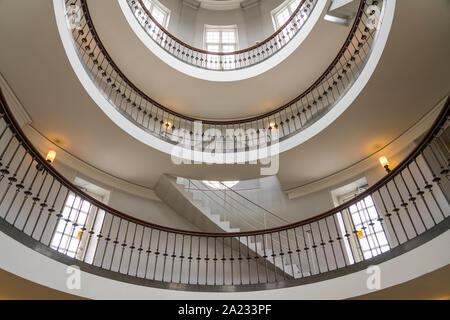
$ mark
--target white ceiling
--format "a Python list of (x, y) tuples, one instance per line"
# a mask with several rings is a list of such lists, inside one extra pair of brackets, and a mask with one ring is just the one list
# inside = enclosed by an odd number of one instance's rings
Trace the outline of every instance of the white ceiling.
[[(234, 180), (258, 177), (259, 171), (257, 166), (206, 166), (194, 165), (178, 167), (171, 163), (170, 157), (140, 143), (124, 132), (109, 120), (92, 101), (77, 79), (67, 59), (58, 34), (51, 0), (33, 1), (1, 0), (0, 5), (0, 70), (32, 118), (34, 127), (82, 160), (108, 173), (134, 183), (152, 188), (162, 172), (209, 180)], [(449, 70), (450, 45), (448, 41), (450, 34), (450, 10), (448, 0), (418, 1), (397, 1), (397, 10), (391, 35), (382, 58), (371, 80), (352, 106), (327, 129), (297, 148), (281, 155), (279, 178), (283, 188), (288, 189), (331, 174), (348, 166), (366, 157), (395, 138), (414, 123), (448, 93), (450, 87)], [(49, 145), (41, 144), (39, 148), (44, 151), (48, 150)], [(290, 61), (290, 68), (296, 68), (296, 61)], [(170, 83), (175, 83), (180, 79), (174, 75)], [(314, 78), (304, 78), (304, 82), (311, 82)], [(322, 34), (322, 38), (328, 38), (329, 34)]]

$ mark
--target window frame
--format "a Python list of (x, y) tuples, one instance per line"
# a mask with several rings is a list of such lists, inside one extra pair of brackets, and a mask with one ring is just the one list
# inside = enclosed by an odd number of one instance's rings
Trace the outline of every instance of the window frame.
[(285, 22), (284, 23), (280, 25), (277, 18), (281, 13), (283, 11), (287, 9), (288, 11), (289, 16), (288, 20), (291, 17), (297, 7), (296, 6), (293, 10), (291, 5), (297, 1), (300, 3), (301, 0), (287, 0), (271, 11), (271, 14), (273, 25), (276, 32)]
[(171, 10), (166, 7), (163, 5), (157, 0), (143, 0), (143, 2), (145, 6), (152, 15), (154, 19), (156, 19), (153, 15), (153, 9), (156, 8), (162, 12), (164, 13), (164, 19), (163, 23), (159, 23), (165, 28), (166, 28), (168, 27), (171, 15)]
[[(363, 236), (357, 235), (356, 234), (348, 239), (344, 239), (347, 254), (350, 262), (358, 262), (372, 258), (389, 250), (389, 240), (387, 232), (380, 221), (377, 221), (374, 217), (370, 217), (370, 210), (373, 206), (377, 211), (375, 199), (370, 195), (344, 210), (338, 215), (338, 219), (342, 234), (346, 230), (350, 233), (352, 233), (353, 229), (363, 232)], [(365, 191), (368, 187), (366, 184), (365, 186), (361, 186), (350, 192), (337, 196), (340, 205), (354, 198), (361, 193)], [(375, 225), (379, 225), (381, 229), (380, 231), (372, 230), (361, 230), (356, 227), (365, 224), (370, 220), (375, 224), (371, 227), (375, 229)], [(381, 244), (379, 243), (373, 247), (369, 244), (370, 240), (374, 244), (379, 241), (377, 234), (382, 234), (386, 244)], [(372, 206), (368, 206), (366, 202), (367, 198), (371, 198)], [(360, 218), (364, 221), (357, 223), (362, 211), (364, 216)], [(364, 244), (363, 239), (367, 242), (368, 249), (363, 248)], [(356, 206), (356, 212), (352, 212), (352, 206)], [(358, 206), (363, 203), (365, 205), (361, 208)], [(358, 215), (357, 220), (353, 217)], [(369, 220), (365, 215), (369, 215)], [(368, 252), (370, 256), (365, 255)], [(352, 258), (352, 251), (354, 256)]]
[[(96, 230), (97, 233), (101, 231), (100, 229), (105, 216), (104, 210), (93, 206), (89, 201), (83, 199), (71, 191), (65, 200), (64, 205), (63, 216), (58, 221), (50, 242), (50, 247), (55, 250), (66, 255), (71, 256), (76, 259), (88, 262), (93, 260), (93, 252), (92, 248), (96, 246), (98, 240), (95, 236), (91, 240), (87, 248), (88, 234), (91, 230)], [(111, 191), (102, 188), (96, 185), (86, 181), (80, 178), (76, 177), (74, 183), (86, 193), (93, 198), (105, 204), (108, 203)], [(66, 227), (73, 224), (64, 219), (72, 219), (74, 214), (78, 224), (81, 214), (86, 215), (85, 222), (75, 227), (71, 226), (67, 231)], [(75, 252), (71, 252), (70, 247), (73, 239), (77, 239), (77, 248)], [(63, 231), (57, 231), (60, 224), (65, 226)], [(88, 210), (84, 212), (82, 208), (87, 204)], [(68, 217), (64, 216), (66, 209), (69, 210)], [(54, 242), (57, 238), (58, 246)], [(66, 241), (65, 246), (60, 245)], [(67, 240), (63, 240), (66, 236)], [(85, 230), (82, 229), (84, 225)]]
[[(238, 26), (236, 25), (219, 26), (215, 25), (210, 25), (204, 24), (203, 41), (203, 46), (204, 50), (208, 51), (208, 45), (218, 45), (219, 49), (216, 53), (224, 53), (223, 47), (229, 45), (234, 45), (234, 51), (225, 51), (229, 52), (239, 51), (239, 37)], [(233, 31), (235, 35), (235, 43), (224, 43), (222, 37), (223, 37), (222, 33), (228, 31)], [(207, 42), (207, 32), (214, 32), (219, 32), (219, 42)]]

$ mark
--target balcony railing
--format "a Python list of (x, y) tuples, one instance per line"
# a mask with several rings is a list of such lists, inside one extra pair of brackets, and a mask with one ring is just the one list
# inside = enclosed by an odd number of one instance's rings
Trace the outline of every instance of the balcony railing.
[(271, 57), (277, 53), (289, 43), (297, 34), (302, 28), (315, 8), (317, 0), (303, 0), (292, 14), (288, 21), (281, 26), (278, 30), (266, 39), (251, 47), (242, 50), (231, 52), (212, 52), (193, 47), (174, 36), (155, 20), (142, 0), (127, 0), (128, 5), (139, 23), (152, 40), (156, 42), (164, 50), (178, 59), (193, 66), (205, 69), (220, 71), (235, 70), (241, 69), (255, 65)]
[(352, 200), (318, 216), (287, 225), (264, 230), (230, 233), (210, 233), (178, 230), (143, 221), (109, 207), (86, 194), (62, 176), (40, 155), (21, 130), (1, 95), (0, 118), (0, 227), (18, 233), (36, 249), (68, 264), (76, 264), (90, 272), (131, 282), (174, 289), (205, 290), (249, 290), (296, 285), (317, 279), (340, 270), (344, 272), (377, 261), (394, 251), (398, 254), (411, 249), (414, 241), (424, 239), (432, 232), (448, 230), (450, 185), (449, 172), (448, 123), (450, 98), (434, 125), (410, 155), (378, 182)]
[(325, 71), (308, 89), (286, 104), (268, 113), (245, 119), (221, 121), (193, 118), (173, 111), (152, 99), (134, 85), (124, 74), (114, 62), (102, 43), (91, 18), (86, 0), (64, 0), (67, 20), (79, 58), (88, 74), (99, 90), (112, 106), (131, 122), (148, 133), (170, 143), (187, 149), (204, 152), (231, 153), (258, 149), (276, 144), (300, 132), (310, 126), (334, 107), (347, 92), (364, 68), (378, 37), (378, 31), (383, 22), (384, 8), (386, 1), (362, 0), (348, 36), (336, 57)]

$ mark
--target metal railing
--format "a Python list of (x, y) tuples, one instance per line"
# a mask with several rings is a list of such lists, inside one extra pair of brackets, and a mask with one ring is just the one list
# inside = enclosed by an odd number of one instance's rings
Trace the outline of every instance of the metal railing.
[[(245, 197), (222, 182), (216, 182), (214, 187), (202, 181), (183, 178), (177, 178), (177, 183), (185, 184), (185, 191), (193, 193), (193, 199), (201, 202), (202, 212), (212, 220), (225, 232), (235, 232), (261, 230), (282, 226), (290, 223), (289, 221), (270, 211), (253, 201)], [(264, 255), (262, 251), (265, 243), (272, 243), (272, 246), (279, 247), (283, 241), (289, 241), (282, 233), (278, 239), (262, 236), (265, 238), (256, 239), (248, 244), (241, 238), (236, 239), (244, 246), (249, 245), (253, 251), (261, 253), (262, 257), (266, 259), (265, 263), (276, 269), (279, 270), (287, 270), (287, 274), (292, 277), (300, 274), (300, 267), (293, 261), (285, 261), (277, 260), (273, 261), (269, 258), (273, 253), (271, 248), (266, 248)]]
[(450, 185), (449, 172), (448, 120), (450, 106), (449, 99), (434, 125), (410, 155), (378, 182), (353, 199), (323, 214), (298, 222), (269, 229), (230, 233), (210, 233), (180, 230), (161, 226), (138, 219), (109, 207), (86, 194), (62, 176), (43, 158), (26, 137), (13, 117), (3, 96), (1, 96), (0, 115), (0, 222), (21, 234), (42, 252), (51, 251), (56, 259), (65, 259), (66, 263), (88, 266), (92, 272), (120, 275), (124, 281), (160, 286), (175, 289), (206, 290), (246, 290), (261, 289), (268, 285), (285, 286), (298, 284), (298, 281), (319, 275), (325, 275), (337, 270), (347, 270), (350, 265), (358, 266), (379, 256), (383, 257), (398, 247), (403, 253), (411, 242), (440, 226), (448, 226)]
[(196, 67), (210, 70), (223, 71), (236, 70), (246, 68), (257, 64), (271, 57), (277, 53), (289, 43), (294, 38), (304, 25), (317, 4), (317, 0), (302, 0), (289, 19), (274, 33), (264, 40), (255, 45), (245, 49), (231, 52), (213, 52), (193, 47), (179, 39), (168, 31), (155, 20), (142, 0), (127, 0), (128, 5), (142, 28), (148, 35), (153, 40), (164, 50), (178, 59), (186, 63)]
[(178, 177), (177, 182), (185, 185), (185, 191), (192, 193), (194, 200), (202, 201), (204, 206), (210, 210), (212, 215), (219, 215), (221, 220), (230, 223), (231, 229), (238, 229), (241, 231), (258, 230), (281, 226), (290, 223), (275, 213), (270, 211), (257, 203), (245, 197), (238, 191), (228, 186), (222, 182), (215, 183), (219, 188), (209, 185), (203, 181)]
[(93, 81), (104, 96), (124, 117), (143, 130), (167, 142), (187, 149), (204, 152), (231, 153), (260, 149), (293, 136), (308, 127), (328, 112), (343, 97), (362, 71), (370, 55), (377, 38), (379, 26), (383, 24), (384, 5), (387, 0), (361, 0), (355, 19), (348, 36), (336, 57), (325, 71), (308, 89), (286, 104), (270, 112), (250, 118), (235, 120), (213, 120), (194, 118), (173, 111), (152, 99), (134, 85), (115, 64), (102, 43), (91, 18), (86, 0), (62, 0), (66, 7), (66, 16), (73, 39), (73, 43), (78, 52), (79, 58)]

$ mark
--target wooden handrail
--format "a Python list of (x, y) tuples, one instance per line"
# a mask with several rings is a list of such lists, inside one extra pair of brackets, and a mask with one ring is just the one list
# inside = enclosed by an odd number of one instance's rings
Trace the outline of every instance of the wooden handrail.
[(342, 211), (377, 191), (381, 186), (385, 185), (396, 177), (399, 172), (418, 156), (439, 131), (447, 120), (450, 114), (450, 96), (448, 96), (445, 105), (433, 125), (423, 139), (409, 155), (396, 167), (389, 173), (372, 186), (351, 200), (339, 206), (319, 215), (290, 224), (278, 227), (262, 230), (228, 233), (217, 233), (189, 231), (167, 227), (141, 220), (119, 211), (106, 205), (85, 193), (59, 173), (52, 165), (47, 162), (26, 136), (15, 119), (0, 88), (0, 116), (4, 117), (19, 141), (39, 164), (43, 169), (47, 171), (69, 190), (104, 211), (128, 221), (147, 227), (167, 232), (200, 237), (212, 237), (223, 238), (242, 237), (269, 234), (293, 229), (309, 223), (317, 221)]
[[(364, 13), (363, 9), (365, 4), (365, 0), (361, 0), (356, 17), (349, 33), (343, 45), (330, 65), (312, 85), (302, 93), (293, 99), (281, 106), (271, 111), (256, 116), (239, 119), (225, 120), (214, 120), (188, 116), (174, 111), (164, 106), (151, 98), (135, 86), (124, 74), (111, 58), (101, 40), (97, 32), (91, 17), (87, 3), (87, 0), (81, 0), (82, 8), (86, 17), (86, 21), (91, 31), (92, 35), (97, 42), (99, 47), (105, 56), (106, 60), (113, 66), (116, 72), (122, 77), (129, 87), (134, 90), (146, 100), (167, 113), (182, 119), (189, 121), (200, 121), (204, 124), (209, 125), (239, 125), (239, 124), (255, 122), (269, 117), (285, 109), (299, 101), (306, 96), (324, 79), (325, 79), (337, 64), (342, 55), (346, 52), (357, 29), (362, 16)], [(296, 9), (299, 10), (300, 6)], [(140, 2), (143, 0), (137, 0)]]
[(286, 26), (295, 18), (299, 11), (307, 0), (302, 0), (296, 9), (292, 14), (288, 20), (277, 30), (267, 38), (259, 43), (244, 49), (239, 50), (231, 52), (213, 52), (198, 48), (192, 46), (184, 42), (175, 36), (160, 24), (156, 21), (143, 2), (143, 0), (136, 0), (141, 6), (146, 14), (152, 21), (156, 25), (168, 36), (183, 46), (189, 49), (203, 54), (216, 55), (234, 55), (249, 52), (265, 44), (274, 38), (283, 31)]

